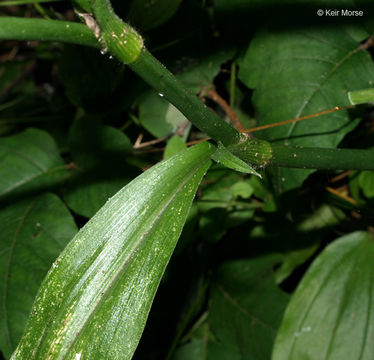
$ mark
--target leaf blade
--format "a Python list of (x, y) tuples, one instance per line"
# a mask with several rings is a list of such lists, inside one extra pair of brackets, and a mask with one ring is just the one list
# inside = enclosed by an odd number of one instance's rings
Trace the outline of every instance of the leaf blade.
[[(369, 54), (360, 47), (360, 40), (351, 36), (350, 27), (339, 27), (303, 29), (296, 31), (273, 32), (264, 30), (257, 33), (241, 63), (239, 78), (250, 88), (254, 88), (253, 102), (258, 112), (259, 125), (265, 125), (295, 118), (340, 106), (350, 105), (347, 95), (347, 90), (356, 90), (371, 87), (374, 80), (374, 68)], [(341, 111), (307, 120), (268, 129), (258, 135), (269, 140), (288, 145), (335, 148), (346, 134), (356, 126), (357, 122), (350, 119), (346, 110)], [(312, 170), (279, 168), (273, 171), (274, 184), (279, 193), (299, 187)], [(362, 32), (362, 26), (356, 25), (354, 29)], [(358, 74), (359, 70), (366, 74), (365, 79)]]
[(76, 225), (66, 207), (57, 196), (50, 194), (45, 194), (39, 197), (28, 199), (9, 206), (0, 211), (0, 283), (2, 315), (0, 317), (0, 347), (6, 357), (10, 357), (21, 336), (35, 296), (40, 285), (51, 264), (77, 231)]
[(225, 166), (236, 171), (249, 174), (252, 174), (262, 178), (262, 177), (254, 168), (237, 157), (228, 150), (219, 142), (217, 149), (213, 155), (212, 154), (212, 159), (218, 163), (220, 163)]
[(2, 163), (0, 170), (0, 200), (8, 200), (9, 198), (17, 196), (26, 192), (33, 192), (50, 187), (61, 181), (67, 174), (63, 161), (60, 156), (58, 149), (53, 139), (44, 131), (38, 129), (30, 128), (21, 133), (1, 139), (0, 144), (0, 156)]
[(374, 243), (372, 234), (364, 232), (355, 232), (343, 237), (329, 246), (325, 250), (315, 261), (302, 280), (287, 309), (277, 337), (273, 353), (273, 360), (306, 358), (311, 359), (329, 359), (350, 358), (371, 359), (372, 338), (373, 330), (373, 315), (371, 311), (373, 294), (373, 273), (371, 260), (374, 253)]
[[(212, 145), (205, 143), (189, 149), (155, 166), (132, 182), (113, 197), (90, 221), (79, 233), (57, 260), (47, 277), (38, 296), (33, 309), (35, 316), (31, 316), (26, 332), (12, 359), (24, 358), (26, 353), (29, 359), (37, 359), (47, 355), (54, 359), (73, 359), (80, 354), (83, 358), (130, 359), (140, 338), (152, 300), (165, 267), (170, 257), (180, 233), (199, 182), (210, 164), (210, 156), (214, 149)], [(168, 242), (164, 247), (163, 241)]]

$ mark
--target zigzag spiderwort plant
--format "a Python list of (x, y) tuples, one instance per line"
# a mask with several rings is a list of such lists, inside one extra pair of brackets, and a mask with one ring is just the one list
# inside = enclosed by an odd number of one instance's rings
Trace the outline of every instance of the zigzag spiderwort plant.
[[(130, 359), (133, 355), (142, 333), (156, 290), (182, 230), (198, 186), (213, 160), (248, 174), (269, 166), (280, 167), (338, 170), (351, 169), (374, 170), (374, 154), (373, 150), (314, 148), (279, 145), (241, 133), (209, 109), (157, 60), (146, 50), (142, 37), (129, 25), (125, 23), (114, 13), (109, 0), (75, 1), (85, 24), (62, 21), (5, 17), (0, 18), (0, 35), (1, 39), (60, 41), (93, 47), (112, 55), (129, 67), (184, 114), (198, 129), (210, 136), (217, 145), (206, 142), (179, 153), (167, 160), (158, 164), (131, 182), (110, 199), (78, 233), (57, 258), (42, 284), (31, 311), (31, 315), (22, 338), (11, 359)], [(302, 311), (306, 291), (311, 291), (316, 298), (318, 292), (309, 274), (300, 288), (301, 296), (295, 296), (286, 313), (273, 355), (275, 359), (299, 359), (304, 350), (302, 340), (294, 346), (294, 339), (318, 326), (318, 322), (307, 313), (295, 319), (295, 311)], [(364, 232), (349, 235), (327, 250), (310, 271), (326, 283), (331, 280), (317, 264), (324, 263), (331, 267), (328, 256), (331, 250), (334, 260), (351, 256), (354, 264), (359, 257), (367, 270), (362, 277), (371, 272), (369, 259), (373, 252), (372, 234)], [(12, 349), (10, 332), (6, 330), (9, 343), (3, 347), (9, 355)], [(237, 303), (223, 289), (222, 291), (232, 304)], [(260, 265), (251, 265), (257, 272), (263, 266), (261, 258)], [(4, 317), (4, 329), (9, 329), (9, 320)], [(307, 306), (311, 313), (316, 311), (312, 302)], [(332, 340), (328, 351), (336, 351)], [(7, 299), (4, 295), (3, 308), (7, 308)], [(327, 326), (322, 330), (329, 334), (331, 329)], [(272, 259), (264, 262), (273, 267)], [(318, 352), (310, 358), (321, 358)], [(241, 188), (235, 190), (242, 194), (246, 192)], [(370, 255), (363, 258), (363, 250)], [(324, 299), (322, 295), (318, 300), (323, 303)], [(348, 272), (347, 283), (351, 281)], [(359, 351), (366, 351), (364, 345)], [(8, 266), (6, 274), (11, 274)], [(291, 332), (298, 334), (290, 337)]]

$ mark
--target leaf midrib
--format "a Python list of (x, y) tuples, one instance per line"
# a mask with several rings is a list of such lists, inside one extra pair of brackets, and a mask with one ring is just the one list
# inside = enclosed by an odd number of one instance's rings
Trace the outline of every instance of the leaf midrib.
[(88, 326), (91, 316), (105, 299), (108, 292), (121, 275), (133, 257), (133, 255), (142, 243), (144, 238), (148, 237), (151, 229), (161, 220), (161, 216), (157, 216), (165, 212), (171, 203), (174, 199), (180, 192), (185, 185), (193, 178), (197, 171), (201, 169), (203, 165), (205, 165), (208, 160), (208, 157), (205, 161), (200, 163), (193, 167), (193, 170), (190, 171), (188, 176), (184, 180), (178, 187), (176, 191), (166, 200), (163, 207), (161, 207), (161, 211), (157, 211), (157, 215), (154, 215), (154, 219), (152, 223), (144, 226), (148, 226), (144, 232), (144, 227), (139, 228), (139, 230), (135, 233), (143, 232), (144, 235), (139, 238), (132, 248), (131, 252), (129, 254), (123, 261), (123, 263), (112, 277), (111, 286), (108, 285), (104, 291), (102, 291), (103, 294), (92, 308), (91, 312), (86, 317), (79, 331), (75, 331), (75, 334), (77, 334), (63, 353), (63, 357), (58, 357), (62, 359), (66, 357), (74, 346), (78, 339), (80, 334), (84, 332), (85, 328)]
[(65, 165), (60, 165), (52, 168), (46, 169), (45, 169), (41, 172), (33, 176), (26, 178), (15, 183), (11, 186), (0, 192), (0, 196), (3, 196), (8, 194), (15, 189), (19, 188), (27, 183), (29, 183), (33, 181), (38, 178), (48, 174), (51, 174), (60, 170), (61, 170), (65, 169)]

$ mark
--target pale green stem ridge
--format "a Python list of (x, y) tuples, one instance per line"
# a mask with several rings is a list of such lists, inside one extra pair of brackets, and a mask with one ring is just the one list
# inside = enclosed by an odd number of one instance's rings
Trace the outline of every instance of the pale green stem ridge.
[(143, 39), (131, 26), (123, 22), (114, 12), (109, 0), (92, 0), (91, 5), (93, 12), (99, 27), (98, 32), (96, 35), (102, 44), (104, 52), (107, 50), (114, 55), (120, 60), (126, 64), (132, 63), (138, 59), (143, 47)]

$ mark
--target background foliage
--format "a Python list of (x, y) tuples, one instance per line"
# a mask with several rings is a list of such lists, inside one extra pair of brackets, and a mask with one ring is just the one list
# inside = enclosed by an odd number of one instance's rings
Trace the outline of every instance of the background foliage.
[[(278, 168), (260, 172), (264, 179), (226, 169), (222, 164), (216, 164), (208, 171), (199, 188), (177, 247), (160, 285), (146, 328), (134, 359), (270, 359), (275, 340), (273, 359), (327, 358), (372, 359), (373, 334), (371, 316), (374, 277), (373, 266), (374, 173), (370, 171), (333, 172)], [(0, 304), (0, 351), (7, 360), (19, 341), (40, 283), (55, 259), (73, 236), (117, 191), (154, 164), (183, 150), (187, 141), (204, 138), (204, 134), (189, 124), (181, 113), (114, 58), (97, 50), (58, 43), (2, 41), (0, 45)], [(208, 92), (213, 89), (231, 106), (245, 127), (273, 123), (347, 104), (346, 92), (374, 87), (373, 49), (363, 44), (374, 31), (373, 11), (366, 2), (332, 1), (291, 2), (222, 0), (133, 0), (128, 2), (113, 1), (116, 12), (143, 35), (148, 48), (215, 112), (229, 120), (224, 108)], [(306, 146), (370, 148), (374, 142), (374, 125), (371, 106), (338, 112), (261, 132), (256, 136), (280, 143)], [(68, 1), (35, 5), (0, 7), (1, 15), (78, 20)], [(364, 10), (364, 17), (318, 17), (315, 12), (319, 9), (348, 8)], [(166, 136), (166, 148), (160, 143), (149, 147), (133, 148), (140, 133), (143, 142)]]

